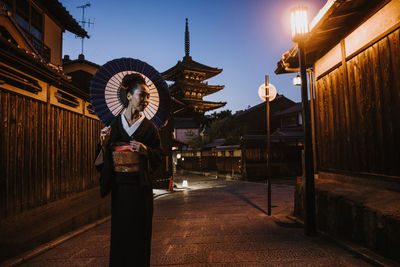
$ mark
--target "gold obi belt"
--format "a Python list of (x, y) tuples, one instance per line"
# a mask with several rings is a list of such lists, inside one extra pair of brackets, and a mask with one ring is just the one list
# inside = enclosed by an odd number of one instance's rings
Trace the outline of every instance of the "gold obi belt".
[(130, 145), (126, 143), (119, 143), (112, 147), (112, 153), (114, 165), (114, 168), (115, 172), (139, 172), (139, 153), (137, 152), (132, 152), (130, 149)]

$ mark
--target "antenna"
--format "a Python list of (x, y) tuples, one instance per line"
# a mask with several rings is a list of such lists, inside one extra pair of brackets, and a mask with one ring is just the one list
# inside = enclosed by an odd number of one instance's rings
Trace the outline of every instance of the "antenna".
[[(78, 8), (82, 8), (82, 20), (78, 22), (82, 23), (81, 24), (83, 29), (85, 30), (87, 24), (89, 29), (91, 25), (94, 25), (94, 22), (91, 22), (90, 19), (87, 21), (85, 19), (85, 10), (86, 8), (91, 6), (91, 4), (89, 2), (85, 4), (77, 7)], [(81, 37), (82, 46), (81, 47), (81, 53), (83, 56), (84, 48), (84, 37)]]

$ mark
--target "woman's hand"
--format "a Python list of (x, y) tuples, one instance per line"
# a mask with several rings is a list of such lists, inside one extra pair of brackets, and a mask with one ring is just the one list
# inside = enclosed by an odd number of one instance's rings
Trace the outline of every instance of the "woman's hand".
[(100, 141), (102, 146), (107, 144), (110, 138), (110, 131), (111, 127), (109, 126), (107, 127), (103, 127), (105, 128), (101, 129), (100, 136)]
[(148, 156), (147, 155), (147, 148), (143, 143), (133, 140), (130, 141), (131, 151), (134, 152), (138, 152), (140, 154)]

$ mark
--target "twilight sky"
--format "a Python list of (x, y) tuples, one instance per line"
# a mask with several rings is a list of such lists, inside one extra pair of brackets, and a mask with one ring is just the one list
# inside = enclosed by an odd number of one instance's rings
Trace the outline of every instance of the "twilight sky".
[[(300, 4), (308, 7), (310, 21), (323, 6), (327, 0), (145, 0), (118, 0), (114, 1), (100, 0), (60, 0), (76, 20), (81, 21), (83, 10), (76, 7), (89, 2), (92, 6), (85, 9), (85, 18), (95, 22), (94, 26), (87, 29), (91, 39), (85, 39), (84, 49), (85, 59), (101, 65), (114, 58), (127, 57), (136, 58), (146, 62), (162, 72), (175, 65), (184, 55), (184, 42), (185, 18), (189, 18), (190, 45), (190, 54), (194, 60), (208, 66), (222, 68), (222, 73), (208, 80), (208, 84), (225, 85), (224, 90), (203, 98), (210, 101), (224, 101), (228, 104), (219, 110), (229, 109), (234, 112), (261, 103), (257, 93), (259, 85), (263, 83), (265, 74), (269, 75), (270, 83), (274, 84), (279, 94), (282, 94), (296, 102), (301, 101), (300, 88), (292, 85), (291, 80), (296, 74), (275, 75), (276, 63), (284, 52), (288, 50), (293, 44), (290, 38), (290, 9)], [(64, 32), (63, 55), (67, 54), (75, 60), (81, 52), (81, 40), (68, 32)]]

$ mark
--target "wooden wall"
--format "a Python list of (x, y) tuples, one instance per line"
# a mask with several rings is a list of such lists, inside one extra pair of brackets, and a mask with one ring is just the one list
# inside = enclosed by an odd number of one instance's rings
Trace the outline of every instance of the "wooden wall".
[[(301, 176), (301, 146), (295, 146), (284, 143), (271, 143), (271, 174), (272, 178), (289, 177)], [(267, 153), (266, 148), (261, 145), (255, 148), (255, 144), (243, 146), (243, 151), (244, 157), (242, 158), (243, 164), (243, 170), (242, 170), (244, 178), (251, 180), (255, 180), (266, 179), (267, 173), (267, 168), (266, 157)]]
[(98, 182), (98, 175), (93, 165), (95, 148), (99, 139), (99, 134), (101, 127), (101, 122), (92, 118), (40, 101), (8, 91), (0, 89), (0, 122), (1, 126), (0, 135), (0, 219), (67, 197), (74, 193), (80, 192), (96, 186)]
[(202, 170), (201, 165), (201, 159), (200, 157), (192, 156), (194, 157), (187, 156), (183, 158), (185, 159), (184, 160), (180, 160), (179, 163), (179, 167), (181, 167), (183, 169), (196, 171), (200, 171)]
[(400, 30), (397, 29), (370, 46), (353, 57), (345, 59), (345, 63), (316, 80), (316, 132), (318, 145), (319, 169), (331, 171), (338, 170), (359, 173), (370, 173), (393, 176), (400, 176)]
[(217, 168), (216, 160), (216, 156), (203, 156), (202, 154), (201, 161), (201, 168), (204, 170), (216, 170)]
[(223, 173), (232, 173), (232, 172), (236, 173), (241, 174), (241, 157), (217, 157), (216, 160), (217, 171)]

